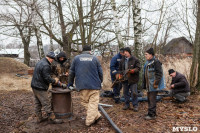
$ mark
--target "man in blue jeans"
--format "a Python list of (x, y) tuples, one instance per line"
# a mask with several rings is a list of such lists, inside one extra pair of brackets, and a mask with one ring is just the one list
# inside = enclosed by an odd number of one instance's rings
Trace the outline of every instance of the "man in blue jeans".
[[(124, 51), (123, 48), (121, 48), (119, 53), (112, 58), (110, 64), (110, 72), (112, 83), (118, 78), (119, 69), (119, 65), (121, 60), (124, 55)], [(115, 103), (119, 103), (120, 101), (120, 91), (122, 87), (122, 85), (120, 82), (114, 86), (113, 89)]]
[(130, 100), (130, 96), (129, 91), (131, 91), (131, 95), (132, 101), (133, 109), (136, 113), (138, 110), (138, 101), (137, 84), (139, 80), (140, 63), (139, 60), (135, 57), (131, 55), (131, 51), (129, 47), (125, 47), (127, 48), (124, 48), (124, 54), (125, 58), (123, 58), (121, 62), (119, 67), (119, 71), (121, 71), (121, 75), (123, 76), (123, 92), (125, 99), (125, 104), (123, 108), (123, 110), (126, 110), (130, 108), (130, 103), (129, 105)]

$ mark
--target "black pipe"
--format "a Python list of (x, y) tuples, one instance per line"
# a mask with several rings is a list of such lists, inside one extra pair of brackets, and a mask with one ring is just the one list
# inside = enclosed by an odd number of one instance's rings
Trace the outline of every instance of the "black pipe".
[(111, 119), (107, 113), (106, 112), (100, 104), (99, 106), (98, 106), (101, 111), (110, 123), (117, 133), (122, 133), (122, 132), (115, 124)]

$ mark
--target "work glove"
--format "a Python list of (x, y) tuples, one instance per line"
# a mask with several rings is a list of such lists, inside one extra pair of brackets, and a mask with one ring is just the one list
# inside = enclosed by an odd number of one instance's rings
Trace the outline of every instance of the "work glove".
[(120, 80), (124, 77), (120, 74), (116, 74), (115, 76), (117, 80)]
[(154, 89), (157, 89), (158, 88), (158, 84), (156, 80), (155, 80), (153, 85)]
[(121, 74), (116, 74), (115, 77), (118, 81), (119, 78), (119, 75)]
[(67, 88), (67, 85), (63, 83), (61, 86), (64, 90), (65, 89)]
[(72, 83), (68, 83), (67, 86), (68, 89), (73, 90), (74, 90), (73, 84)]
[(74, 90), (74, 87), (72, 86), (67, 87), (71, 90)]
[(55, 84), (58, 84), (59, 80), (58, 78), (54, 78), (55, 82)]
[(130, 69), (129, 72), (130, 73), (132, 74), (135, 73), (135, 69)]
[(117, 74), (117, 70), (115, 70), (111, 72), (113, 73), (111, 74), (115, 74), (113, 75)]
[(57, 86), (62, 87), (62, 84), (59, 80), (57, 83)]

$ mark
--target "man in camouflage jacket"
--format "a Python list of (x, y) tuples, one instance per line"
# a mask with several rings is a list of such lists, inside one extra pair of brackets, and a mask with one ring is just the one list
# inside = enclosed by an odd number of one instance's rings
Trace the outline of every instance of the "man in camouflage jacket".
[[(57, 77), (61, 83), (60, 86), (61, 87), (66, 88), (66, 86), (68, 79), (70, 64), (68, 59), (67, 58), (66, 53), (62, 51), (62, 52), (59, 53), (56, 57), (53, 63), (52, 64), (52, 77), (55, 77), (53, 78)], [(53, 86), (54, 88), (54, 85)]]

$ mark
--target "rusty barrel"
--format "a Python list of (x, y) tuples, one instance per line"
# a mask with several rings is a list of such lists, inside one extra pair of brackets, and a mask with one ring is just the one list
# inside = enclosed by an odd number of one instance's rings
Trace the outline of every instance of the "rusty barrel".
[(58, 119), (67, 118), (71, 117), (73, 113), (72, 104), (71, 94), (71, 90), (67, 89), (63, 89), (59, 87), (53, 87), (50, 91), (52, 94), (52, 105), (53, 111)]

